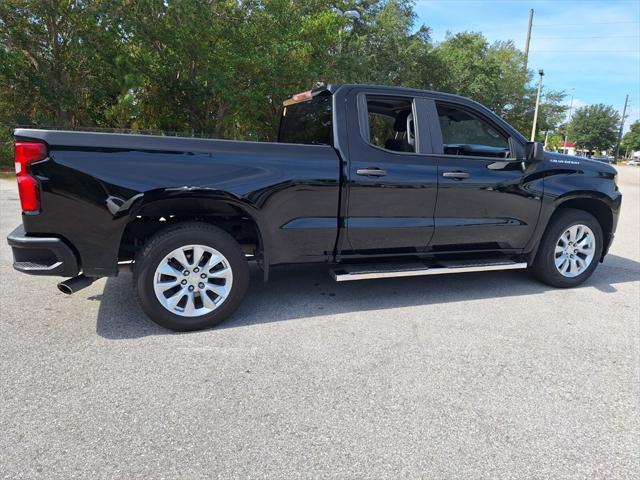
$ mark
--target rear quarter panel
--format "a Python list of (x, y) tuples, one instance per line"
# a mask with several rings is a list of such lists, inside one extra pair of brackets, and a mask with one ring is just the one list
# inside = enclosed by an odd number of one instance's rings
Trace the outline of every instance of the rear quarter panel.
[(28, 233), (57, 234), (68, 240), (78, 251), (86, 275), (112, 275), (116, 273), (119, 244), (125, 227), (142, 207), (159, 199), (196, 198), (206, 202), (226, 202), (237, 207), (256, 221), (271, 264), (301, 261), (317, 261), (332, 253), (337, 233), (337, 217), (339, 198), (339, 159), (331, 146), (245, 142), (125, 135), (22, 130), (15, 133), (17, 137), (45, 140), (49, 146), (49, 158), (32, 166), (32, 172), (41, 180), (41, 214), (23, 215), (23, 222)]

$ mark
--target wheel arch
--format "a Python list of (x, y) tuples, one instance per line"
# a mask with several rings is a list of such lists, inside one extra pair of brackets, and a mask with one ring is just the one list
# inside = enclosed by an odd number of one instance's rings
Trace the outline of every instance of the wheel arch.
[(620, 196), (612, 197), (600, 191), (593, 191), (585, 190), (572, 192), (554, 198), (549, 196), (543, 204), (541, 215), (530, 243), (523, 251), (523, 258), (530, 264), (534, 261), (545, 233), (555, 216), (559, 215), (565, 209), (570, 208), (585, 211), (594, 216), (601, 227), (604, 241), (602, 254), (599, 260), (603, 260), (612, 241), (617, 222), (620, 205)]
[[(598, 222), (602, 230), (603, 238), (604, 243), (601, 256), (599, 260), (602, 261), (607, 252), (612, 239), (613, 231), (615, 227), (615, 218), (610, 199), (604, 195), (598, 192), (593, 192), (587, 195), (579, 195), (569, 196), (559, 199), (556, 203), (552, 213), (547, 220), (543, 233), (545, 232), (552, 220), (564, 210), (569, 209), (573, 209), (585, 211), (594, 216)], [(536, 247), (536, 252), (539, 245), (539, 241)]]
[(565, 200), (557, 206), (551, 218), (552, 218), (564, 209), (570, 208), (578, 210), (582, 210), (588, 212), (596, 218), (601, 227), (604, 239), (607, 239), (612, 232), (613, 228), (613, 213), (611, 208), (606, 202), (601, 199), (589, 197), (578, 197)]
[(227, 232), (242, 246), (245, 253), (252, 253), (264, 262), (267, 250), (264, 235), (265, 231), (262, 227), (259, 212), (251, 206), (232, 196), (218, 192), (214, 196), (197, 192), (186, 192), (179, 194), (165, 192), (162, 194), (146, 195), (136, 207), (131, 209), (128, 219), (121, 236), (118, 257), (119, 261), (132, 260), (137, 252), (152, 235), (169, 226), (189, 221), (198, 221), (216, 226)]

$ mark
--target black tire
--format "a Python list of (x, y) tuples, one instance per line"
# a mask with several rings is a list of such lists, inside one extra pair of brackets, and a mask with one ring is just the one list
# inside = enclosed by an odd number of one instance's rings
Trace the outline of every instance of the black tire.
[[(560, 288), (567, 288), (576, 286), (582, 283), (590, 277), (600, 261), (603, 245), (603, 235), (601, 226), (595, 217), (586, 211), (567, 208), (558, 211), (554, 216), (547, 227), (540, 244), (532, 266), (531, 271), (536, 278), (549, 285)], [(555, 248), (559, 238), (569, 227), (578, 224), (585, 225), (591, 229), (595, 237), (595, 249), (594, 258), (584, 272), (574, 277), (566, 277), (559, 272), (555, 265)]]
[[(134, 269), (134, 283), (139, 303), (151, 320), (164, 327), (176, 331), (191, 331), (213, 327), (228, 318), (238, 308), (246, 293), (249, 282), (249, 272), (248, 263), (238, 243), (226, 232), (212, 225), (194, 222), (177, 224), (155, 234), (137, 254)], [(223, 254), (229, 263), (233, 276), (233, 281), (230, 293), (219, 307), (206, 314), (193, 317), (186, 317), (171, 312), (162, 305), (156, 296), (154, 289), (154, 277), (156, 269), (165, 256), (179, 247), (196, 244), (208, 246)]]

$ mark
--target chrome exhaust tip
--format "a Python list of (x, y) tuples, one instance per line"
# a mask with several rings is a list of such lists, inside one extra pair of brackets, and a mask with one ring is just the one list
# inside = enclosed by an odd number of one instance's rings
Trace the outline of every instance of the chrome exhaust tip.
[(70, 295), (77, 292), (82, 289), (87, 287), (91, 285), (96, 279), (95, 277), (88, 277), (83, 274), (77, 276), (66, 280), (62, 282), (58, 283), (57, 287), (59, 291), (67, 295)]

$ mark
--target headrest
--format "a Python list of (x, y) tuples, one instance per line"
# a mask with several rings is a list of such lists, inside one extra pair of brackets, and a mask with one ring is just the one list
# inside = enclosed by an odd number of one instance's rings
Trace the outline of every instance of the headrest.
[(400, 132), (405, 132), (407, 128), (407, 119), (411, 112), (410, 110), (406, 110), (401, 112), (396, 116), (393, 127), (395, 131)]

